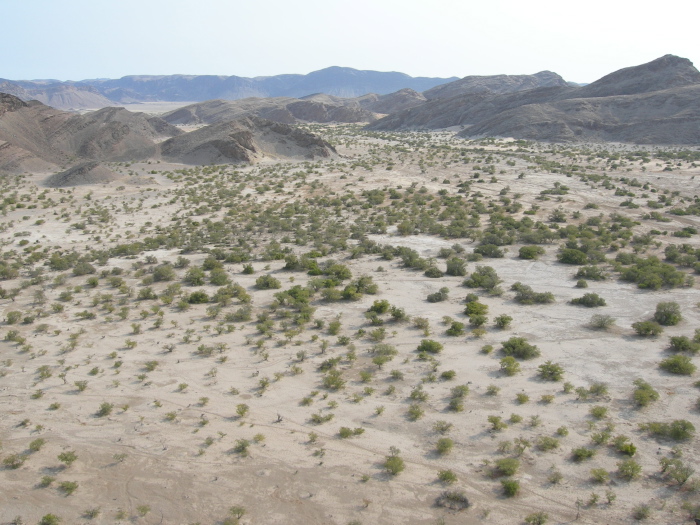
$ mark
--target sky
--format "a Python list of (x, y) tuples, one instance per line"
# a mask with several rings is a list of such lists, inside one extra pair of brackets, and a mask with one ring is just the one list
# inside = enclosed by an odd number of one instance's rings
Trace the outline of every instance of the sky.
[(545, 70), (555, 71), (571, 82), (591, 82), (620, 68), (642, 64), (669, 53), (687, 58), (700, 68), (700, 41), (697, 36), (700, 4), (697, 0), (666, 0), (662, 2), (631, 2), (627, 0), (588, 0), (584, 2), (541, 0), (275, 0), (0, 0), (0, 16), (3, 20), (0, 36), (0, 78), (78, 80), (96, 78), (117, 78), (127, 75), (206, 74), (251, 77), (292, 73), (303, 74), (334, 65), (364, 70), (399, 71), (414, 76), (442, 77), (502, 74), (530, 74)]

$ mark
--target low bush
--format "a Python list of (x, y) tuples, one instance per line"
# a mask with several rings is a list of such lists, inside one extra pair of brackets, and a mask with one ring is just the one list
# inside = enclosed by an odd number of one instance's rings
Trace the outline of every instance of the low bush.
[(681, 375), (691, 375), (696, 371), (696, 367), (688, 356), (677, 354), (660, 361), (659, 367), (670, 373)]
[(596, 293), (585, 293), (582, 297), (571, 299), (570, 303), (574, 305), (578, 305), (588, 307), (597, 307), (606, 306), (606, 301)]
[(540, 352), (537, 346), (528, 343), (525, 338), (519, 337), (511, 337), (510, 339), (502, 343), (502, 347), (501, 349), (506, 355), (521, 359), (532, 359), (539, 356)]

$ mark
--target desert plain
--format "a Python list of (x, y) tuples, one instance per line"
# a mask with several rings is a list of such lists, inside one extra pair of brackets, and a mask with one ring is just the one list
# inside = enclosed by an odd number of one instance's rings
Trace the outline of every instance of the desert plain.
[(269, 158), (252, 165), (191, 166), (160, 161), (107, 163), (120, 178), (109, 183), (47, 188), (48, 171), (19, 174), (2, 178), (2, 325), (0, 329), (0, 523), (38, 523), (49, 515), (68, 523), (219, 524), (458, 524), (686, 522), (700, 511), (699, 387), (695, 371), (700, 295), (694, 276), (700, 255), (698, 240), (700, 153), (696, 148), (591, 144), (561, 145), (523, 141), (458, 138), (454, 132), (369, 132), (352, 125), (311, 125), (305, 127), (332, 143), (338, 153), (326, 159), (286, 161)]

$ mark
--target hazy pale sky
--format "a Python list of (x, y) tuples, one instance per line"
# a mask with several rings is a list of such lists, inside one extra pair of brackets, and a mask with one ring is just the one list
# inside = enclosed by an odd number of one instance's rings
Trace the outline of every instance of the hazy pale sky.
[(1, 45), (0, 78), (77, 80), (102, 77), (115, 78), (132, 74), (209, 74), (253, 77), (286, 73), (306, 73), (334, 65), (370, 70), (403, 72), (413, 76), (461, 77), (466, 75), (527, 74), (549, 69), (574, 82), (590, 82), (620, 68), (645, 63), (668, 53), (686, 57), (700, 67), (700, 42), (698, 35), (700, 4), (697, 0), (666, 0), (662, 2), (595, 0), (576, 2), (557, 0), (265, 0), (0, 0)]

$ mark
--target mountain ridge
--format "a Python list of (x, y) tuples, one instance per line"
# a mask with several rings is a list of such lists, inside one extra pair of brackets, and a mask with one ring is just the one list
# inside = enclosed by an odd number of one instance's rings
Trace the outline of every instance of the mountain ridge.
[[(115, 79), (96, 79), (56, 82), (49, 80), (33, 81), (0, 79), (0, 91), (12, 94), (24, 100), (37, 99), (46, 104), (54, 103), (60, 109), (81, 109), (93, 104), (109, 105), (139, 102), (160, 101), (196, 102), (215, 99), (232, 100), (253, 97), (289, 97), (298, 98), (321, 92), (330, 95), (350, 98), (372, 93), (382, 95), (408, 88), (421, 92), (458, 78), (414, 77), (398, 72), (382, 72), (333, 66), (306, 74), (285, 74), (269, 76), (249, 77), (214, 75), (130, 75)], [(87, 99), (82, 102), (76, 94), (84, 95)]]
[[(501, 136), (522, 139), (559, 142), (578, 141), (603, 141), (669, 144), (700, 144), (700, 73), (688, 59), (670, 55), (665, 55), (648, 63), (629, 67), (613, 72), (590, 84), (580, 87), (567, 84), (502, 93), (484, 90), (464, 93), (448, 98), (438, 98), (387, 116), (369, 125), (368, 130), (438, 129), (459, 126), (465, 128), (458, 135), (464, 137)], [(450, 84), (436, 89), (449, 92)]]

